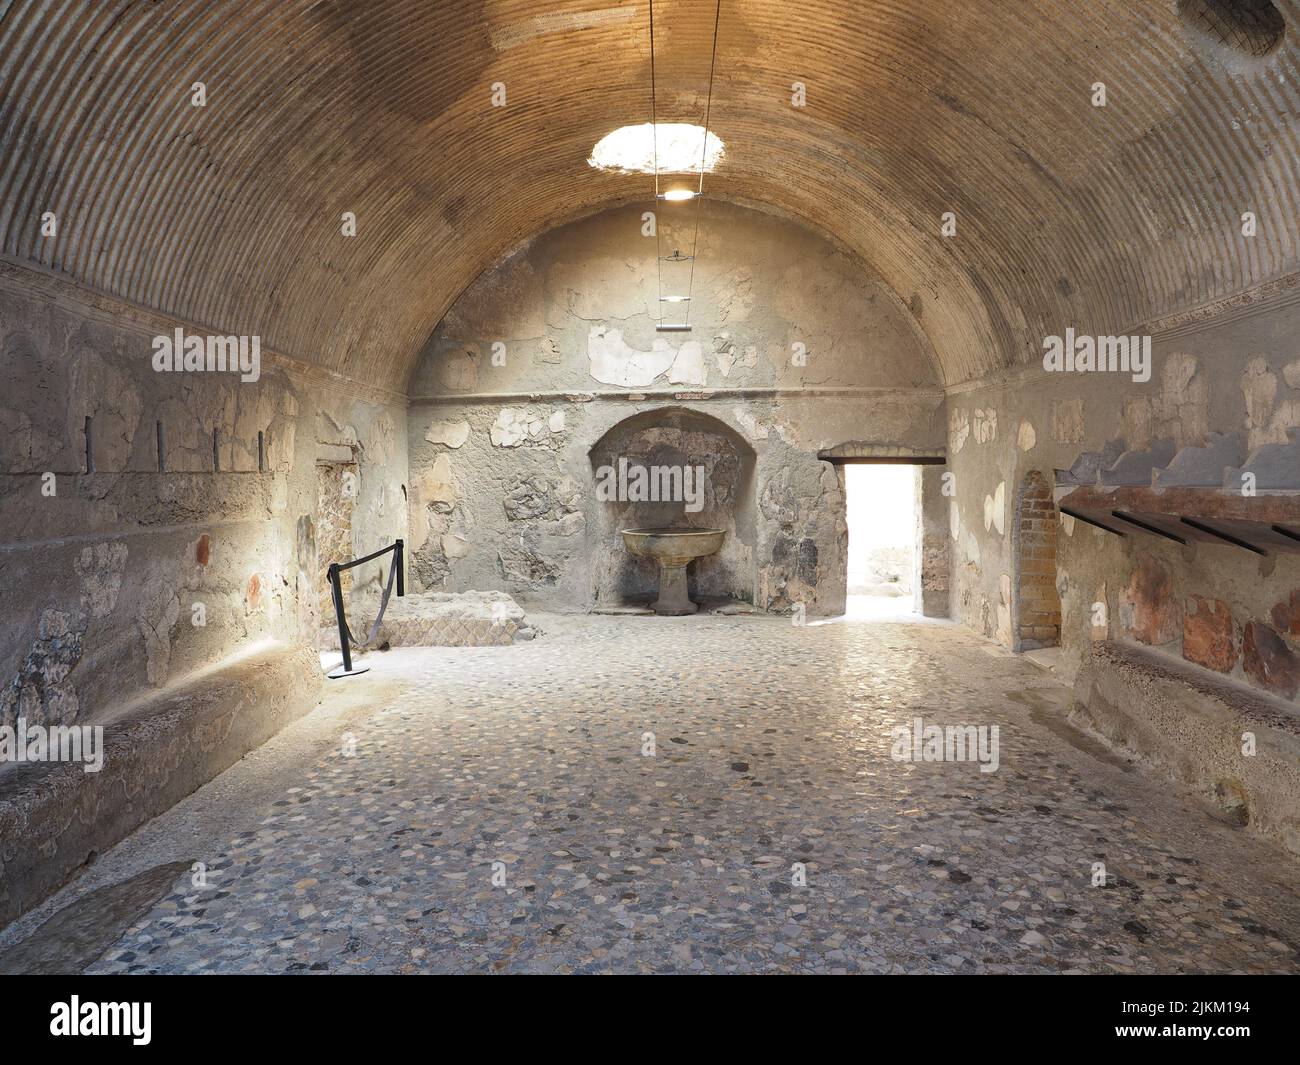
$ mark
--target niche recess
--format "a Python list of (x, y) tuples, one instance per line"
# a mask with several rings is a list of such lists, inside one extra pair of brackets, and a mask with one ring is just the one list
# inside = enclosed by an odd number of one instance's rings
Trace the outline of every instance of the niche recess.
[(1204, 46), (1220, 48), (1231, 54), (1251, 59), (1260, 59), (1276, 50), (1286, 33), (1286, 19), (1271, 0), (1179, 0), (1176, 9), (1183, 24), (1192, 37)]
[(756, 521), (755, 490), (756, 452), (738, 432), (714, 417), (680, 407), (664, 407), (634, 415), (613, 426), (589, 449), (593, 501), (602, 466), (618, 470), (621, 458), (629, 467), (704, 467), (703, 506), (698, 512), (688, 512), (684, 501), (635, 502), (629, 501), (595, 501), (587, 525), (587, 556), (590, 561), (593, 602), (599, 606), (638, 605), (654, 599), (659, 573), (652, 563), (627, 552), (621, 538), (621, 529), (676, 526), (724, 529), (727, 534), (720, 552), (691, 563), (688, 590), (693, 599), (730, 599), (753, 603), (755, 581), (754, 550)]

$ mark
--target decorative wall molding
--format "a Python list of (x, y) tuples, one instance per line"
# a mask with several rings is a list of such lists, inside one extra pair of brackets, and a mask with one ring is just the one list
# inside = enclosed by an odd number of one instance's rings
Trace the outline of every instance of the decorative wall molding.
[(944, 402), (945, 394), (941, 388), (861, 387), (819, 387), (797, 388), (761, 387), (740, 387), (736, 388), (711, 388), (631, 390), (570, 390), (473, 393), (411, 396), (410, 406), (468, 405), (522, 403), (644, 402), (658, 400), (669, 402), (757, 399), (816, 398), (876, 399), (895, 397), (929, 400), (938, 404)]
[(1268, 281), (1237, 294), (1148, 321), (1144, 326), (1126, 330), (1128, 334), (1147, 333), (1157, 340), (1164, 340), (1196, 333), (1205, 329), (1300, 304), (1300, 271)]
[[(1194, 335), (1238, 321), (1300, 305), (1300, 272), (1293, 272), (1268, 281), (1231, 296), (1137, 323), (1116, 331), (1114, 335), (1150, 335), (1155, 343), (1166, 343), (1173, 340)], [(1001, 370), (946, 387), (945, 395), (957, 395), (993, 388), (1023, 385), (1050, 376), (1037, 361)]]

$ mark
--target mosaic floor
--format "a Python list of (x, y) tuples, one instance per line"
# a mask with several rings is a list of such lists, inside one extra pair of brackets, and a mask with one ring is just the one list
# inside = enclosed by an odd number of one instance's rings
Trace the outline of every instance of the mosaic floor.
[[(185, 874), (88, 970), (94, 972), (1298, 972), (1300, 913), (1296, 862), (1243, 834), (1062, 724), (1070, 693), (1046, 673), (946, 624), (840, 623), (801, 627), (771, 618), (546, 618), (538, 640), (514, 647), (404, 651), (402, 687), (295, 769), (280, 767), (282, 794), (239, 812), (245, 823), (218, 839), (175, 838), (171, 857), (206, 864), (207, 889)], [(902, 762), (891, 758), (892, 729), (923, 724), (999, 726), (998, 770), (982, 773), (978, 761)]]

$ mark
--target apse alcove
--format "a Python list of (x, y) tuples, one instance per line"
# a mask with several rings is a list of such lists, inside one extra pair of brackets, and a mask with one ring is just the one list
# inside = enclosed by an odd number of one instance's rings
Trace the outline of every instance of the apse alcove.
[(638, 413), (614, 425), (590, 448), (593, 508), (587, 528), (593, 602), (596, 607), (643, 606), (656, 597), (659, 575), (655, 563), (628, 552), (621, 535), (623, 529), (675, 527), (725, 530), (722, 548), (690, 564), (689, 593), (693, 600), (716, 604), (720, 600), (754, 602), (755, 484), (756, 453), (739, 432), (717, 418), (682, 407), (664, 407)]

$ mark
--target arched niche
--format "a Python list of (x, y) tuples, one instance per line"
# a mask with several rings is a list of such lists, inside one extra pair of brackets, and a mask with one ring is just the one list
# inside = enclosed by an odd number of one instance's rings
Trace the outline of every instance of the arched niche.
[[(755, 450), (739, 432), (718, 418), (685, 407), (669, 406), (639, 412), (615, 424), (591, 446), (589, 453), (593, 509), (587, 524), (587, 545), (591, 568), (592, 602), (601, 607), (641, 604), (654, 598), (659, 574), (653, 563), (628, 553), (621, 538), (622, 529), (673, 526), (724, 529), (727, 534), (718, 553), (695, 561), (690, 568), (689, 589), (692, 599), (729, 599), (753, 603), (756, 573), (753, 553), (756, 537)], [(599, 500), (596, 486), (610, 483), (608, 471), (616, 471), (615, 481), (626, 480), (620, 473), (635, 467), (690, 467), (703, 472), (698, 511), (690, 509), (686, 499), (644, 501), (622, 498)]]

